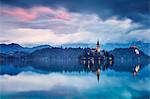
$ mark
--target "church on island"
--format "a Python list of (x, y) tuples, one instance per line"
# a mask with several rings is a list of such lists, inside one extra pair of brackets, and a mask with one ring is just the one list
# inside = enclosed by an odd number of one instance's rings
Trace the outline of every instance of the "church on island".
[(93, 66), (100, 67), (100, 65), (109, 65), (107, 64), (112, 65), (113, 63), (113, 55), (108, 53), (108, 51), (100, 50), (100, 46), (99, 41), (97, 41), (96, 48), (90, 48), (92, 49), (89, 48), (85, 49), (85, 53), (84, 54), (80, 56), (80, 63), (84, 64), (84, 65), (88, 66), (88, 68), (92, 67)]

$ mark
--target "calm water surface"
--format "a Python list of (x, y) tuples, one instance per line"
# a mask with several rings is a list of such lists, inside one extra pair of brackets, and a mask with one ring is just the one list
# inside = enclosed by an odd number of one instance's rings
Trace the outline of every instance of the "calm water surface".
[(9, 64), (10, 65), (3, 64), (5, 65), (1, 65), (1, 69), (0, 74), (1, 72), (0, 81), (0, 95), (1, 99), (77, 99), (75, 98), (84, 99), (98, 99), (102, 98), (109, 99), (137, 99), (135, 98), (142, 99), (149, 99), (150, 97), (150, 78), (149, 80), (150, 74), (149, 76), (150, 70), (150, 65), (140, 66), (139, 72), (135, 74), (134, 71), (136, 66), (129, 66), (123, 67), (120, 63), (120, 67), (116, 69), (115, 66), (111, 67), (106, 70), (101, 70), (100, 68), (99, 80), (98, 78), (97, 71), (93, 71), (89, 69), (79, 70), (72, 71), (75, 69), (73, 67), (71, 71), (63, 70), (58, 69), (60, 70), (51, 71), (47, 70), (49, 68), (45, 68), (45, 70), (38, 69), (31, 66), (20, 67)]

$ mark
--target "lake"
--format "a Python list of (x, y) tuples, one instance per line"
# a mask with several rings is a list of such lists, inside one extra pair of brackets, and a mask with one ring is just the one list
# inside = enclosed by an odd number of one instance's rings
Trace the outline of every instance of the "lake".
[(106, 99), (141, 99), (149, 99), (150, 97), (150, 78), (149, 80), (150, 74), (150, 64), (139, 65), (134, 63), (130, 64), (114, 64), (113, 66), (109, 66), (105, 69), (94, 67), (87, 67), (83, 65), (80, 65), (76, 67), (71, 67), (71, 69), (67, 70), (63, 64), (62, 64), (61, 68), (53, 66), (52, 68), (51, 66), (43, 68), (44, 66), (41, 68), (32, 64), (27, 66), (20, 66), (12, 64), (1, 64), (0, 77), (0, 95), (1, 99), (77, 99), (75, 98), (84, 99), (101, 99), (99, 98)]

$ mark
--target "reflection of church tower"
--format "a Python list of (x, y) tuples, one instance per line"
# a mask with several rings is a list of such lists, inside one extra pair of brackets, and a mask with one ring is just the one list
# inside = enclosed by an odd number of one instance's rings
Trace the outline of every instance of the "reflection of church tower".
[(100, 48), (99, 39), (97, 42), (96, 48), (97, 52), (100, 52)]
[(99, 82), (100, 72), (100, 68), (98, 68), (96, 72), (97, 74), (97, 79)]

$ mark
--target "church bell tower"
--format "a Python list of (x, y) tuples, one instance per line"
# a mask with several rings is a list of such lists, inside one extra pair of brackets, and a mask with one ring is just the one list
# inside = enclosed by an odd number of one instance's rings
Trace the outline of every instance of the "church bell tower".
[(98, 39), (96, 46), (97, 53), (98, 52), (100, 52), (100, 46), (99, 41)]

